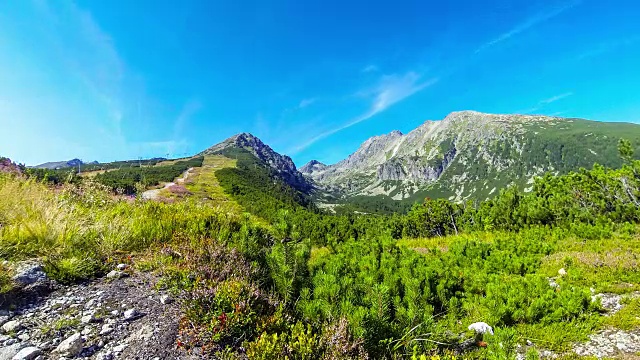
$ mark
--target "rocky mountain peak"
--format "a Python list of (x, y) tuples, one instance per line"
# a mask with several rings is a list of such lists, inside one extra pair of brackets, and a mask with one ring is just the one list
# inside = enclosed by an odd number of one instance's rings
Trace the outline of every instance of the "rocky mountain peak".
[(306, 164), (299, 169), (299, 170), (302, 174), (309, 175), (316, 172), (323, 171), (328, 166), (316, 160), (311, 160)]
[(302, 191), (306, 191), (310, 190), (310, 186), (304, 178), (304, 177), (297, 169), (292, 159), (288, 156), (279, 154), (257, 137), (249, 133), (240, 133), (229, 138), (203, 151), (198, 155), (207, 155), (220, 154), (232, 149), (243, 149), (250, 152), (259, 160), (274, 170), (278, 176), (284, 180), (289, 184)]

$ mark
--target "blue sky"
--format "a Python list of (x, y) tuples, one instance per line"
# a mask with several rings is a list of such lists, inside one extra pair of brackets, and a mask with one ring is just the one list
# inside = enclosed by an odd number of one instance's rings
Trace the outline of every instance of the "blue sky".
[(217, 1), (105, 1), (0, 1), (0, 154), (27, 164), (74, 158), (103, 161), (196, 153), (238, 132), (252, 132), (278, 151), (290, 155), (299, 166), (313, 158), (330, 164), (343, 159), (369, 137), (397, 129), (407, 132), (429, 119), (438, 120), (455, 110), (474, 110), (496, 113), (531, 113), (614, 121), (640, 122), (640, 5), (637, 1), (559, 0), (339, 1), (335, 0)]

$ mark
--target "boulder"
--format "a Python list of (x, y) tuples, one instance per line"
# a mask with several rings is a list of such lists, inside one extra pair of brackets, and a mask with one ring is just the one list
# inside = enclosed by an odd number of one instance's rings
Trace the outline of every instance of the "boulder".
[(29, 346), (25, 348), (24, 348), (17, 353), (12, 359), (13, 360), (32, 360), (36, 358), (43, 353), (42, 352), (39, 348), (33, 346)]
[(75, 333), (60, 343), (54, 351), (60, 355), (68, 357), (74, 357), (82, 351), (83, 345), (83, 340), (80, 333)]

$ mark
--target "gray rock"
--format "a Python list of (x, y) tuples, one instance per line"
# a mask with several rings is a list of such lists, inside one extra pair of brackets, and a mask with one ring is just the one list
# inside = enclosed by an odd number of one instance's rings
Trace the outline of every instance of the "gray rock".
[(123, 315), (125, 320), (133, 320), (137, 318), (140, 314), (137, 310), (132, 308), (133, 309), (126, 310)]
[(574, 346), (574, 352), (581, 356), (594, 356), (598, 358), (611, 357), (615, 355), (626, 354), (635, 354), (640, 352), (640, 331), (606, 330), (590, 336), (590, 341)]
[(128, 268), (128, 265), (126, 264), (125, 264), (122, 263), (118, 264), (116, 268), (119, 270), (124, 270)]
[(160, 302), (163, 304), (169, 304), (173, 302), (173, 300), (169, 295), (165, 294), (160, 296)]
[(82, 350), (83, 346), (83, 340), (80, 333), (75, 333), (60, 343), (54, 351), (59, 354), (63, 356), (67, 356), (72, 357), (76, 356)]
[(29, 334), (25, 333), (23, 334), (21, 334), (16, 337), (21, 341), (28, 341), (30, 338)]
[(33, 346), (29, 346), (29, 347), (24, 348), (21, 350), (15, 355), (14, 356), (12, 360), (32, 360), (42, 354), (42, 351), (38, 348)]
[(43, 270), (42, 266), (39, 264), (31, 262), (23, 263), (17, 266), (16, 270), (16, 274), (12, 278), (15, 283), (22, 287), (41, 281), (46, 281), (47, 277)]
[(19, 353), (19, 352), (24, 346), (24, 345), (16, 343), (16, 344), (0, 347), (0, 360), (12, 360), (15, 355)]
[(21, 323), (17, 320), (7, 321), (3, 326), (2, 324), (2, 329), (4, 333), (16, 332), (22, 329), (23, 327)]

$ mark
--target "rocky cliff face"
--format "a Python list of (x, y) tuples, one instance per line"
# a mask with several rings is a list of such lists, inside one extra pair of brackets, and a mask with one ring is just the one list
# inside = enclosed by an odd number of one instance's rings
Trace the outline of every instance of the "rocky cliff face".
[(435, 194), (459, 201), (472, 197), (485, 198), (511, 183), (530, 186), (533, 177), (548, 171), (563, 173), (583, 167), (591, 167), (595, 162), (614, 167), (619, 165), (616, 149), (618, 139), (625, 136), (640, 140), (640, 125), (601, 123), (587, 120), (540, 116), (487, 114), (471, 111), (453, 112), (441, 121), (427, 121), (417, 128), (405, 135), (396, 130), (386, 135), (372, 137), (363, 143), (358, 150), (339, 163), (328, 166), (318, 166), (316, 161), (304, 166), (304, 174), (315, 181), (318, 186), (335, 191), (339, 190), (346, 197), (360, 195), (387, 195), (397, 200), (410, 198), (429, 191)]
[(276, 175), (295, 188), (304, 192), (309, 192), (311, 188), (310, 182), (297, 169), (292, 159), (288, 156), (279, 154), (252, 134), (246, 133), (242, 133), (231, 137), (205, 150), (197, 155), (208, 155), (221, 153), (230, 149), (243, 149), (248, 151), (252, 154), (259, 160), (268, 166), (274, 171)]

